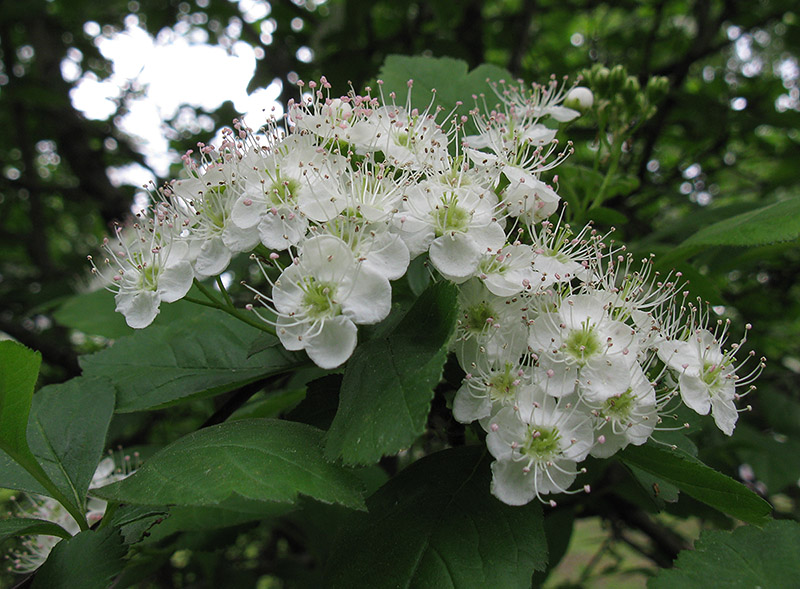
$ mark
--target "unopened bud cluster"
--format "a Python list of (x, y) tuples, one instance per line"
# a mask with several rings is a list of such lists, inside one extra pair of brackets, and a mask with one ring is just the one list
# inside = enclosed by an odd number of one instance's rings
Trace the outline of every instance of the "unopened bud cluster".
[(588, 88), (567, 88), (556, 80), (527, 88), (502, 82), (494, 86), (498, 104), (474, 109), (466, 116), (429, 105), (420, 109), (392, 94), (354, 94), (332, 98), (326, 80), (310, 84), (302, 102), (290, 103), (287, 116), (256, 133), (235, 124), (219, 147), (201, 146), (199, 164), (186, 155), (187, 178), (170, 183), (130, 229), (119, 231), (105, 264), (95, 268), (116, 292), (117, 307), (132, 327), (144, 327), (154, 320), (160, 304), (184, 297), (194, 281), (222, 274), (236, 255), (246, 252), (258, 262), (268, 283), (266, 292), (249, 285), (261, 307), (247, 307), (271, 325), (287, 350), (303, 350), (322, 368), (336, 368), (348, 359), (357, 345), (358, 325), (379, 323), (390, 313), (393, 281), (404, 276), (412, 259), (425, 255), (438, 278), (459, 285), (459, 318), (453, 349), (466, 375), (452, 405), (455, 418), (464, 423), (478, 422), (487, 432), (487, 445), (494, 458), (492, 492), (509, 505), (569, 490), (586, 456), (607, 457), (629, 444), (643, 445), (680, 401), (703, 415), (710, 411), (721, 430), (730, 435), (738, 414), (734, 401), (760, 370), (761, 361), (744, 377), (733, 355), (740, 343), (726, 347), (728, 324), (709, 325), (706, 307), (687, 303), (677, 276), (660, 278), (648, 260), (636, 265), (620, 245), (609, 244), (589, 226), (579, 230), (549, 219), (560, 209), (556, 168), (573, 150), (556, 139), (556, 123), (570, 121), (596, 104)]

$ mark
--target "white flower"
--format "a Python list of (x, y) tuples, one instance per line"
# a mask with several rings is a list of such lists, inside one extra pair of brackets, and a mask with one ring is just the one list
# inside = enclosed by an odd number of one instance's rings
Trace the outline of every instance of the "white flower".
[(532, 371), (530, 366), (499, 360), (492, 361), (485, 355), (480, 355), (469, 369), (461, 387), (457, 391), (453, 404), (453, 414), (456, 420), (462, 423), (469, 423), (489, 416), (493, 408), (508, 405), (512, 405), (516, 402), (517, 392), (520, 388), (532, 384)]
[(560, 200), (559, 195), (554, 190), (535, 175), (517, 167), (505, 166), (502, 170), (509, 182), (502, 194), (502, 198), (508, 205), (508, 213), (520, 218), (529, 223), (536, 223), (549, 217), (557, 210)]
[(382, 152), (388, 161), (398, 167), (409, 166), (416, 169), (439, 169), (450, 157), (447, 151), (448, 138), (435, 120), (435, 116), (426, 111), (419, 113), (416, 108), (409, 111), (405, 108), (392, 105), (386, 105), (373, 110), (365, 119), (354, 124), (351, 129), (348, 138), (356, 147), (358, 153)]
[(655, 391), (642, 372), (634, 372), (628, 387), (625, 392), (610, 397), (599, 403), (587, 403), (596, 419), (596, 442), (591, 451), (591, 455), (598, 458), (607, 458), (629, 444), (642, 445), (649, 439), (659, 421)]
[(235, 224), (231, 217), (231, 211), (242, 189), (240, 176), (233, 162), (211, 164), (200, 174), (187, 179), (174, 181), (166, 192), (176, 209), (183, 211), (186, 216), (185, 223), (190, 235), (190, 254), (196, 276), (201, 279), (220, 274), (228, 267), (233, 253), (251, 250), (258, 242), (258, 233), (251, 228), (243, 228)]
[(518, 398), (517, 407), (504, 407), (488, 420), (487, 447), (496, 460), (492, 465), (493, 478), (491, 492), (502, 501), (511, 505), (522, 505), (550, 493), (566, 492), (578, 473), (576, 464), (584, 459), (590, 451), (593, 441), (593, 434), (590, 420), (569, 403), (548, 398), (534, 387), (528, 387)]
[(591, 90), (587, 87), (577, 86), (568, 91), (564, 100), (564, 105), (568, 108), (574, 109), (580, 111), (585, 111), (591, 108), (594, 103), (594, 96)]
[(541, 312), (530, 329), (529, 346), (540, 358), (545, 356), (554, 363), (577, 366), (582, 393), (592, 400), (603, 400), (622, 393), (627, 389), (632, 372), (642, 371), (636, 360), (639, 351), (636, 331), (625, 323), (612, 319), (602, 293), (570, 295), (561, 302), (556, 312)]
[(541, 275), (533, 269), (535, 255), (531, 245), (519, 244), (507, 245), (496, 252), (486, 252), (478, 264), (477, 275), (491, 292), (498, 296), (512, 296), (532, 287), (536, 288), (542, 281)]
[(243, 157), (239, 165), (243, 179), (242, 192), (232, 207), (231, 215), (234, 223), (244, 229), (256, 228), (261, 241), (269, 249), (282, 250), (299, 243), (305, 237), (309, 219), (320, 223), (335, 217), (346, 204), (340, 191), (338, 178), (345, 168), (344, 158), (338, 154), (328, 152), (314, 144), (313, 137), (295, 134), (287, 137), (271, 148), (251, 151)]
[(398, 215), (402, 236), (408, 246), (412, 258), (429, 249), (431, 262), (447, 279), (457, 283), (463, 282), (475, 274), (479, 263), (486, 252), (498, 252), (505, 242), (505, 233), (497, 218), (497, 199), (493, 193), (469, 187), (451, 188), (440, 184), (422, 183), (409, 190), (405, 205)]
[(667, 340), (658, 345), (658, 355), (667, 366), (679, 374), (679, 384), (681, 397), (686, 405), (701, 415), (707, 415), (711, 411), (718, 427), (727, 435), (732, 435), (738, 415), (735, 404), (737, 380), (732, 353), (723, 353), (720, 342), (713, 333), (705, 329), (697, 329), (686, 341), (678, 340)]
[(322, 368), (334, 368), (348, 359), (356, 346), (357, 336), (356, 324), (375, 324), (387, 316), (391, 306), (391, 287), (385, 277), (357, 264), (352, 251), (344, 241), (332, 235), (319, 235), (304, 242), (300, 255), (293, 264), (285, 269), (273, 286), (272, 301), (278, 316), (276, 327), (278, 336), (287, 350), (305, 349), (311, 359)]
[(176, 215), (163, 207), (158, 207), (153, 217), (138, 215), (139, 221), (127, 230), (117, 226), (117, 243), (113, 246), (107, 239), (103, 244), (109, 255), (102, 271), (93, 264), (93, 271), (107, 280), (107, 288), (115, 293), (116, 311), (123, 314), (129, 326), (138, 329), (148, 326), (157, 316), (161, 302), (174, 302), (184, 297), (191, 287), (194, 277), (192, 266), (188, 260), (188, 245), (176, 235), (180, 228), (176, 226)]
[(468, 373), (473, 365), (484, 360), (477, 360), (484, 355), (489, 362), (504, 361), (516, 362), (527, 351), (528, 329), (525, 317), (528, 310), (525, 299), (521, 297), (499, 297), (493, 294), (476, 278), (467, 282), (460, 288), (458, 293), (459, 315), (454, 346), (456, 355), (462, 368)]

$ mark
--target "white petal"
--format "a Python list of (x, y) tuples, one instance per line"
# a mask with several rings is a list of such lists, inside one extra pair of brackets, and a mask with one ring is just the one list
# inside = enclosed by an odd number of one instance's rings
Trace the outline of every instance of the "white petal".
[(161, 300), (168, 303), (176, 301), (184, 297), (192, 286), (194, 275), (191, 265), (188, 261), (184, 261), (174, 266), (166, 268), (160, 274), (158, 280), (158, 290)]
[[(254, 200), (250, 194), (243, 194), (234, 204), (231, 211), (231, 220), (238, 226), (245, 229), (254, 227), (258, 224), (263, 213), (265, 205), (263, 201)], [(251, 204), (246, 204), (248, 202)]]
[(580, 371), (580, 379), (582, 388), (588, 400), (592, 402), (602, 402), (613, 396), (622, 394), (627, 391), (633, 379), (638, 377), (635, 371), (642, 371), (638, 364), (625, 360), (623, 356), (604, 355), (592, 357)]
[(160, 296), (154, 291), (140, 291), (136, 292), (126, 291), (121, 291), (115, 296), (116, 304), (116, 311), (121, 313), (125, 316), (126, 322), (130, 327), (137, 329), (141, 329), (146, 327), (151, 324), (159, 312)]
[(341, 304), (343, 313), (355, 323), (362, 324), (372, 324), (380, 322), (388, 315), (391, 308), (391, 287), (388, 280), (383, 276), (366, 268), (362, 267), (353, 270), (352, 275), (345, 277), (339, 289), (343, 295), (338, 302)]
[(522, 470), (523, 464), (510, 460), (494, 461), (491, 466), (492, 474), (491, 493), (506, 504), (518, 506), (525, 505), (535, 498), (534, 481), (535, 475), (533, 471), (526, 473)]
[(309, 328), (309, 324), (305, 322), (298, 323), (296, 319), (292, 317), (279, 316), (277, 320), (277, 334), (282, 344), (287, 350), (292, 351), (302, 350), (306, 344), (304, 337)]
[(218, 275), (226, 269), (231, 259), (231, 251), (226, 247), (221, 238), (215, 237), (207, 240), (203, 243), (194, 264), (195, 273), (200, 280), (212, 276)]
[(319, 334), (306, 340), (305, 349), (312, 361), (323, 369), (330, 369), (335, 368), (345, 362), (352, 354), (355, 348), (357, 340), (357, 329), (353, 322), (342, 315), (325, 321), (324, 325)]
[(279, 251), (285, 250), (290, 246), (298, 244), (306, 234), (308, 223), (307, 218), (303, 214), (285, 209), (280, 209), (277, 214), (269, 212), (262, 217), (258, 225), (259, 234), (261, 241), (267, 248)]
[(385, 232), (377, 235), (368, 252), (362, 254), (363, 260), (362, 265), (384, 276), (389, 280), (396, 280), (404, 275), (408, 267), (410, 260), (409, 250), (405, 242), (397, 236)]
[(471, 388), (467, 383), (463, 383), (457, 392), (453, 402), (453, 415), (455, 419), (461, 423), (468, 424), (476, 420), (486, 417), (491, 413), (492, 405), (490, 397), (488, 394), (482, 396), (476, 395), (476, 391)]
[(224, 245), (233, 252), (243, 252), (252, 250), (259, 243), (259, 232), (254, 228), (244, 229), (232, 223), (228, 223), (223, 231), (222, 238)]
[(475, 273), (482, 253), (473, 240), (470, 234), (464, 233), (452, 233), (435, 239), (430, 247), (430, 258), (432, 263), (444, 276), (453, 281), (464, 281)]
[(711, 406), (708, 387), (701, 378), (684, 372), (679, 376), (680, 393), (681, 397), (686, 405), (700, 415), (705, 415), (709, 413)]
[(721, 398), (716, 396), (711, 399), (712, 414), (716, 424), (720, 430), (728, 436), (732, 435), (738, 416), (738, 412), (734, 404), (733, 400)]
[(354, 254), (348, 245), (341, 239), (332, 235), (325, 234), (313, 237), (304, 242), (302, 247), (301, 266), (305, 272), (314, 276), (318, 281), (338, 283), (344, 277), (354, 270), (355, 266)]

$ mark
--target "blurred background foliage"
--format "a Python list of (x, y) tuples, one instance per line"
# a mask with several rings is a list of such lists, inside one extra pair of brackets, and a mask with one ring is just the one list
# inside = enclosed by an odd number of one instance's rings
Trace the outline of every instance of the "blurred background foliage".
[[(798, 198), (798, 164), (800, 160), (800, 18), (793, 0), (667, 0), (599, 2), (593, 0), (379, 1), (151, 0), (1, 0), (0, 5), (0, 311), (0, 331), (44, 354), (43, 381), (57, 382), (80, 373), (77, 355), (104, 344), (54, 321), (53, 311), (88, 282), (87, 254), (95, 253), (113, 221), (126, 219), (138, 188), (121, 182), (108, 170), (135, 164), (150, 170), (146, 143), (120, 129), (119, 120), (149, 88), (133, 79), (111, 98), (115, 111), (103, 120), (89, 119), (73, 105), (74, 88), (83, 79), (102, 81), (112, 76), (112, 64), (99, 50), (100, 41), (139, 26), (153, 36), (216, 44), (231, 52), (242, 41), (254, 49), (256, 68), (248, 90), (280, 84), (279, 101), (299, 96), (296, 80), (313, 80), (324, 74), (338, 92), (365, 86), (389, 54), (448, 56), (462, 59), (472, 67), (493, 63), (528, 81), (546, 81), (551, 74), (572, 76), (595, 65), (622, 65), (643, 87), (652, 76), (665, 76), (669, 85), (657, 108), (620, 147), (619, 182), (600, 208), (572, 206), (568, 214), (575, 222), (593, 219), (601, 230), (616, 226), (616, 235), (638, 254), (657, 253), (660, 269), (681, 268), (693, 292), (709, 300), (716, 315), (734, 319), (733, 337), (753, 322), (748, 345), (770, 359), (756, 393), (745, 401), (754, 407), (730, 440), (715, 431), (699, 431), (693, 438), (705, 462), (741, 480), (772, 500), (778, 517), (800, 517), (800, 407), (797, 385), (800, 368), (800, 259), (796, 229), (786, 230), (783, 219), (776, 240), (763, 235), (749, 247), (729, 246), (723, 238), (693, 245), (683, 243), (704, 227), (742, 213)], [(184, 553), (165, 553), (158, 586), (214, 586), (224, 559), (244, 579), (266, 579), (267, 587), (285, 572), (313, 569), (301, 524), (194, 534), (189, 550), (205, 553), (227, 545), (223, 558), (207, 560), (206, 571)], [(669, 563), (695, 532), (652, 516), (653, 506), (631, 490), (628, 474), (609, 468), (605, 475), (621, 490), (583, 503), (577, 517), (602, 516), (608, 564), (593, 560), (577, 583), (590, 583), (598, 575)], [(162, 126), (174, 159), (238, 115), (231, 101), (212, 111), (186, 104)], [(561, 193), (592, 191), (592, 177), (580, 169), (596, 155), (598, 130), (593, 121), (580, 119), (567, 129), (577, 153), (561, 172)], [(201, 405), (172, 412), (168, 427), (157, 424), (138, 434), (135, 419), (117, 425), (120, 440), (163, 444), (198, 426), (212, 409)], [(732, 522), (685, 499), (666, 507), (674, 515), (731, 527)], [(150, 169), (160, 183), (180, 171), (176, 162), (169, 171)], [(626, 546), (645, 560), (616, 557)]]

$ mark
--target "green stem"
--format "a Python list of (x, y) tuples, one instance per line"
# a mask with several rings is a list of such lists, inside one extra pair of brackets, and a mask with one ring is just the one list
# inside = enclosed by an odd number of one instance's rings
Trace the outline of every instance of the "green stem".
[(194, 284), (210, 302), (206, 302), (187, 297), (183, 297), (191, 302), (218, 309), (258, 329), (275, 336), (277, 335), (275, 329), (262, 321), (249, 315), (247, 312), (236, 308), (227, 293), (227, 291), (223, 291), (226, 301), (221, 301), (213, 294), (211, 290), (195, 278)]
[(598, 192), (588, 208), (590, 210), (601, 205), (604, 199), (605, 193), (612, 179), (617, 171), (622, 152), (622, 146), (624, 141), (621, 137), (615, 136), (613, 145), (611, 147), (611, 162)]
[(228, 293), (224, 284), (220, 276), (216, 276), (216, 283), (225, 300), (226, 304), (231, 307), (234, 306), (231, 298)]

